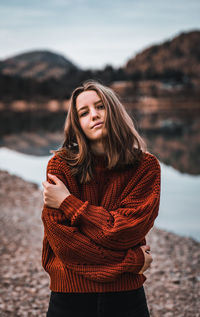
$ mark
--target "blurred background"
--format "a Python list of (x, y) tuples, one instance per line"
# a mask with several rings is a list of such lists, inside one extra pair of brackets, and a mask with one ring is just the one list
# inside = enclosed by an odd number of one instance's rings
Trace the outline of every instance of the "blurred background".
[[(200, 242), (200, 136), (199, 132), (200, 124), (200, 2), (196, 0), (187, 1), (171, 0), (167, 1), (127, 0), (122, 1), (68, 0), (27, 1), (23, 0), (0, 0), (0, 39), (1, 43), (0, 60), (0, 176), (1, 184), (0, 201), (2, 210), (1, 219), (3, 245), (2, 254), (8, 254), (16, 250), (16, 246), (21, 240), (17, 233), (27, 234), (27, 241), (36, 241), (39, 252), (42, 233), (40, 215), (42, 206), (41, 191), (42, 187), (41, 182), (45, 179), (46, 166), (51, 155), (50, 150), (59, 148), (63, 141), (63, 130), (72, 90), (86, 79), (95, 79), (111, 87), (120, 97), (124, 105), (134, 121), (136, 127), (147, 143), (148, 151), (156, 155), (161, 165), (161, 192), (160, 213), (155, 224), (158, 229), (163, 229), (183, 237), (190, 237), (196, 243)], [(27, 314), (28, 308), (14, 310), (13, 301), (9, 309), (9, 304), (5, 300), (2, 304), (2, 313), (6, 316), (39, 316), (37, 307)], [(23, 247), (17, 256), (23, 257)], [(4, 285), (10, 286), (10, 274), (8, 280)], [(198, 316), (189, 312), (185, 316)], [(42, 271), (39, 263), (36, 272)], [(24, 242), (27, 250), (31, 244)], [(16, 273), (15, 280), (21, 277)], [(46, 280), (42, 286), (47, 288)], [(173, 311), (173, 316), (182, 316), (177, 314)], [(165, 316), (163, 310), (161, 316)]]

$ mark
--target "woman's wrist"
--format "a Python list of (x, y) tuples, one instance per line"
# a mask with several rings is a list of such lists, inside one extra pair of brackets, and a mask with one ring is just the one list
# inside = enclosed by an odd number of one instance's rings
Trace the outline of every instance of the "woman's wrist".
[(60, 210), (60, 207), (63, 203), (71, 194), (69, 193), (67, 194), (66, 194), (60, 203), (58, 210), (59, 208)]

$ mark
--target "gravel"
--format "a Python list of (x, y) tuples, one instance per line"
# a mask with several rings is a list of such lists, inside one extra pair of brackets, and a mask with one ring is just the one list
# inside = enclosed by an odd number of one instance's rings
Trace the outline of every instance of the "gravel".
[[(46, 316), (49, 300), (50, 293), (49, 284), (49, 278), (47, 274), (43, 269), (41, 263), (41, 257), (43, 233), (43, 227), (41, 219), (42, 201), (42, 193), (37, 185), (26, 181), (17, 176), (12, 175), (5, 171), (0, 171), (0, 204), (1, 208), (0, 217), (0, 236), (1, 240), (0, 251), (1, 262), (0, 265), (0, 317), (14, 316), (18, 317)], [(152, 256), (154, 260), (149, 270), (145, 272), (147, 279), (144, 285), (151, 317), (200, 317), (200, 243), (190, 238), (182, 237), (166, 231), (153, 228), (147, 237), (147, 243), (150, 244)]]

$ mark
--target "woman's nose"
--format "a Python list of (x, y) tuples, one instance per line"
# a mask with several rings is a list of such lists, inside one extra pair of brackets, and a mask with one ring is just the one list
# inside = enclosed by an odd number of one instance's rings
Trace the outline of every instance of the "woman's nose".
[(92, 109), (90, 113), (91, 113), (91, 118), (94, 119), (100, 116), (99, 115), (99, 114), (97, 110), (96, 109)]

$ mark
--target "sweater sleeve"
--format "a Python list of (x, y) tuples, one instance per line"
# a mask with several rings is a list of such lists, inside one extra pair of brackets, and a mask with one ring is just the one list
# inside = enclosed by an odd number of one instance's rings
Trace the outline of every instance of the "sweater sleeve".
[(79, 274), (83, 275), (89, 279), (101, 282), (109, 282), (114, 280), (120, 276), (124, 272), (131, 272), (136, 274), (140, 271), (144, 264), (144, 255), (142, 249), (139, 247), (132, 248), (126, 251), (115, 251), (103, 248), (96, 244), (81, 233), (79, 231), (77, 227), (70, 227), (63, 215), (59, 210), (52, 210), (53, 208), (44, 207), (42, 217), (45, 233), (45, 237), (54, 253), (56, 257), (58, 257), (63, 264), (63, 265)]
[[(110, 250), (99, 245), (81, 232), (79, 228), (75, 226), (71, 226), (69, 219), (66, 216), (61, 210), (49, 207), (44, 204), (42, 212), (42, 220), (44, 225), (45, 235), (44, 241), (48, 242), (56, 257), (58, 257), (65, 266), (79, 274), (81, 274), (90, 279), (101, 282), (108, 282), (114, 280), (124, 272), (131, 272), (136, 274), (140, 271), (144, 264), (144, 255), (142, 250), (139, 246), (121, 251)], [(48, 164), (47, 169), (47, 173), (51, 171)], [(47, 176), (47, 180), (51, 183), (53, 182)], [(62, 177), (59, 178), (63, 181)]]
[(120, 202), (119, 207), (115, 210), (107, 210), (101, 206), (97, 206), (91, 205), (88, 201), (84, 202), (79, 199), (72, 194), (67, 197), (61, 204), (59, 209), (63, 211), (73, 226), (78, 224), (82, 232), (88, 237), (103, 247), (109, 248), (113, 250), (125, 250), (137, 245), (143, 240), (153, 225), (154, 221), (158, 214), (160, 199), (160, 164), (156, 157), (152, 156), (141, 167), (139, 172), (134, 175), (121, 195), (122, 198)]

